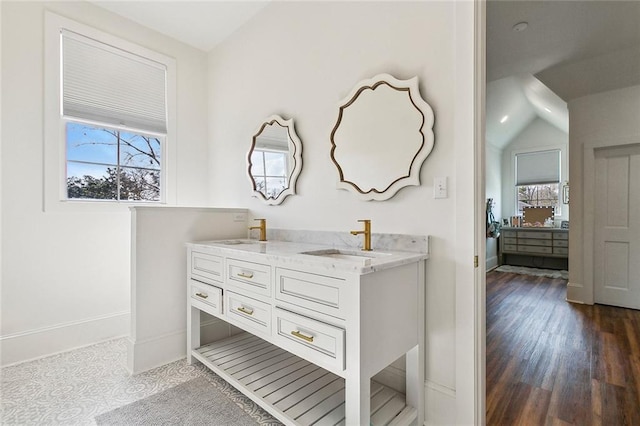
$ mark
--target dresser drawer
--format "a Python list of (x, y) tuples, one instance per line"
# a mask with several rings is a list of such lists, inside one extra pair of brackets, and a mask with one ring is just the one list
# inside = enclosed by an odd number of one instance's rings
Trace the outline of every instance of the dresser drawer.
[(344, 319), (344, 300), (343, 292), (344, 280), (342, 279), (298, 271), (280, 268), (276, 268), (276, 276), (275, 295), (276, 299), (340, 318)]
[(512, 230), (503, 230), (502, 234), (503, 234), (504, 237), (508, 237), (513, 238), (517, 237), (517, 232)]
[(225, 303), (227, 318), (229, 322), (233, 323), (246, 330), (256, 333), (269, 335), (271, 330), (271, 305), (231, 291), (225, 291)]
[(553, 242), (553, 246), (556, 247), (568, 247), (568, 241), (566, 240), (554, 240)]
[(335, 326), (285, 310), (275, 307), (275, 314), (276, 330), (275, 337), (283, 347), (318, 365), (323, 366), (335, 371), (344, 371), (345, 349), (345, 330)]
[(553, 235), (553, 239), (556, 240), (568, 240), (568, 232), (554, 232)]
[(223, 282), (223, 259), (222, 257), (200, 252), (192, 251), (191, 254), (191, 268), (190, 272), (191, 278), (207, 282), (211, 281), (218, 282)]
[(553, 253), (559, 255), (568, 255), (568, 248), (558, 247), (554, 247), (553, 249)]
[(518, 245), (525, 245), (546, 246), (552, 246), (552, 240), (550, 239), (547, 240), (543, 239), (520, 238), (519, 238), (518, 241)]
[(552, 254), (554, 248), (550, 247), (540, 246), (528, 246), (518, 245), (518, 252), (521, 253), (526, 253), (547, 254)]
[(195, 307), (201, 307), (193, 301), (198, 302), (208, 305), (206, 312), (219, 316), (223, 314), (222, 303), (222, 289), (214, 286), (208, 285), (194, 280), (190, 280), (190, 291), (192, 303)]
[(271, 296), (271, 266), (234, 259), (227, 259), (227, 284), (231, 287), (235, 287), (239, 289), (245, 290), (269, 297)]
[(549, 241), (552, 237), (552, 232), (536, 231), (518, 231), (517, 234), (518, 238), (523, 238), (544, 239), (549, 239)]
[(503, 250), (505, 252), (511, 251), (514, 252), (518, 251), (517, 246), (518, 245), (506, 244), (505, 243)]
[(509, 237), (508, 238), (504, 238), (504, 243), (507, 244), (516, 244), (517, 242), (517, 238)]

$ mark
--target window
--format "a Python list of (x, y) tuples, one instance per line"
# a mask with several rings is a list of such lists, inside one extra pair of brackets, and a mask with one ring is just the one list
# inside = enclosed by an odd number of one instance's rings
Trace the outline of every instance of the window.
[[(174, 173), (176, 166), (175, 122), (176, 118), (176, 61), (172, 58), (134, 43), (47, 11), (45, 15), (45, 70), (44, 211), (122, 211), (121, 203), (159, 203), (174, 204), (176, 200), (176, 183)], [(137, 34), (128, 32), (125, 37), (135, 40)]]
[(66, 124), (67, 194), (68, 199), (91, 199), (127, 201), (161, 201), (161, 138), (123, 131), (116, 128), (98, 127), (76, 122), (68, 121)]
[[(94, 199), (120, 201), (161, 201), (162, 187), (162, 147), (166, 131), (166, 66), (64, 29), (61, 32), (62, 44), (62, 115), (65, 122), (67, 199)], [(84, 124), (78, 120), (93, 124)]]
[(524, 207), (555, 207), (555, 216), (561, 215), (559, 199), (561, 157), (560, 150), (549, 150), (516, 154), (515, 158), (516, 174), (516, 211), (522, 215)]

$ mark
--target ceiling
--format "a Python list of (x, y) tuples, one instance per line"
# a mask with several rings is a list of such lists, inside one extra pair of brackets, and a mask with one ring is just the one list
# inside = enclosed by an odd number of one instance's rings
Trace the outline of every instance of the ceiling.
[[(487, 5), (487, 141), (501, 149), (538, 116), (565, 132), (569, 129), (566, 101), (591, 93), (640, 84), (640, 1), (576, 1), (488, 0)], [(269, 4), (270, 0), (212, 0), (196, 1), (190, 0), (146, 1), (90, 0), (94, 4), (204, 51), (208, 52)], [(528, 23), (527, 29), (519, 32), (513, 30), (514, 25), (523, 21)]]
[[(487, 2), (487, 141), (498, 148), (503, 148), (532, 121), (538, 117), (566, 132), (568, 131), (568, 113), (565, 102), (593, 93), (640, 84), (640, 1), (494, 1)], [(518, 32), (513, 29), (514, 25), (523, 21), (528, 23), (526, 30)], [(506, 114), (509, 118), (500, 124)]]
[(96, 5), (199, 49), (208, 52), (251, 18), (268, 5), (270, 0), (254, 0), (250, 1), (238, 0), (221, 1), (217, 0), (201, 1), (182, 0), (162, 1), (148, 1), (132, 0), (128, 1), (108, 0), (89, 0)]

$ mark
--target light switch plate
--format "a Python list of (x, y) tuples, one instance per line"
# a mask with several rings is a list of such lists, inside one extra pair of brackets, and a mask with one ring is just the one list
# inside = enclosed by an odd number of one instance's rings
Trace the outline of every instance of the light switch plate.
[(434, 177), (434, 199), (448, 198), (447, 176), (443, 177)]

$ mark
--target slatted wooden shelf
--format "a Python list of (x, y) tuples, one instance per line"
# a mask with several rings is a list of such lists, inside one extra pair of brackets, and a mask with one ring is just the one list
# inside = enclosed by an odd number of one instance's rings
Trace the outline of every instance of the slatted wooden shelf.
[[(345, 425), (345, 383), (344, 379), (255, 336), (248, 333), (242, 333), (192, 350), (193, 356), (277, 418), (284, 423), (290, 425)], [(371, 385), (371, 424), (377, 426), (389, 425), (393, 426), (410, 424), (417, 416), (416, 409), (405, 404), (405, 396), (372, 380)]]

